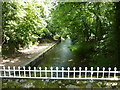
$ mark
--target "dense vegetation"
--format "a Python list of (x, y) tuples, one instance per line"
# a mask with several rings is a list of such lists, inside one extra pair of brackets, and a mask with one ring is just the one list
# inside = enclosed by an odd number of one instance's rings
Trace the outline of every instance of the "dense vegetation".
[[(85, 3), (81, 2), (65, 2), (53, 3), (51, 4), (47, 2), (43, 1), (42, 3), (35, 0), (36, 1), (28, 2), (3, 2), (2, 8), (2, 17), (3, 21), (2, 25), (3, 29), (3, 51), (4, 49), (3, 54), (7, 52), (4, 51), (8, 50), (12, 52), (8, 52), (10, 53), (14, 52), (20, 48), (20, 47), (24, 47), (39, 41), (40, 43), (44, 38), (52, 39), (53, 35), (57, 35), (56, 34), (60, 35), (65, 38), (69, 35), (73, 43), (73, 44), (70, 48), (71, 50), (77, 54), (80, 58), (85, 59), (91, 61), (90, 65), (99, 66), (119, 66), (120, 60), (119, 62), (120, 56), (120, 26), (119, 28), (120, 22), (120, 16), (119, 18), (120, 12), (120, 3), (106, 2), (94, 2), (96, 3), (89, 2)], [(52, 4), (56, 7), (51, 9), (51, 8)]]
[(95, 80), (97, 81), (85, 80), (81, 81), (83, 80), (39, 80), (33, 79), (35, 80), (31, 79), (33, 80), (29, 79), (3, 79), (2, 83), (2, 87), (5, 88), (16, 88), (16, 89), (20, 88), (18, 89), (22, 88), (20, 89), (25, 88), (30, 88), (30, 89), (34, 88), (32, 89), (37, 88), (62, 88), (62, 90), (65, 90), (69, 88), (79, 88), (77, 89), (82, 88), (89, 88), (87, 89), (94, 88), (92, 89), (96, 88), (94, 89), (99, 88), (100, 88), (104, 89), (102, 88), (113, 89), (118, 89), (120, 88), (120, 84), (116, 81), (101, 81)]
[(37, 1), (39, 0), (35, 0), (31, 2), (17, 1), (19, 2), (3, 2), (2, 7), (2, 17), (3, 37), (3, 54), (7, 53), (4, 51), (9, 51), (9, 53), (13, 53), (18, 49), (21, 47), (28, 47), (26, 46), (31, 45), (38, 41), (41, 42), (42, 42), (43, 39), (48, 38), (52, 38), (51, 35), (50, 31), (46, 28), (47, 26), (47, 22), (49, 19), (48, 14), (49, 16), (50, 10), (49, 12), (50, 6), (51, 5), (44, 1), (42, 2)]
[(53, 11), (52, 14), (51, 24), (51, 28), (53, 28), (58, 31), (60, 31), (60, 33), (63, 37), (69, 34), (73, 42), (73, 45), (70, 47), (73, 52), (77, 53), (80, 58), (86, 59), (91, 61), (91, 65), (96, 66), (114, 66), (119, 65), (120, 53), (120, 40), (119, 42), (120, 34), (119, 21), (120, 19), (118, 15), (119, 13), (120, 15), (120, 4), (118, 3), (106, 2), (98, 2), (94, 3), (88, 2), (90, 3), (76, 2), (73, 3), (69, 2), (61, 2), (63, 3), (59, 3)]

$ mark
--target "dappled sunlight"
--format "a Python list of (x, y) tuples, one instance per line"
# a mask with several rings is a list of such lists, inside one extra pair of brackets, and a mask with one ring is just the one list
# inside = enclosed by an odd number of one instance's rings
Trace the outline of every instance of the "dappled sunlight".
[(34, 45), (30, 48), (28, 49), (29, 48), (25, 49), (23, 49), (17, 50), (20, 52), (16, 54), (15, 53), (14, 57), (8, 58), (10, 57), (6, 58), (3, 58), (0, 63), (1, 64), (6, 66), (10, 65), (11, 66), (16, 65), (14, 66), (18, 66), (25, 63), (29, 62), (31, 58), (32, 59), (33, 58), (42, 52), (47, 48), (54, 44), (55, 43), (44, 43), (40, 44), (38, 45), (40, 46)]
[(69, 61), (68, 59), (68, 62), (72, 62), (73, 60), (74, 59), (70, 59)]
[(10, 62), (10, 60), (3, 60), (3, 64), (4, 63)]
[(60, 60), (60, 58), (56, 57), (52, 59), (56, 60)]
[(3, 59), (1, 63), (12, 63), (21, 62), (19, 61), (20, 57), (16, 57), (15, 59), (10, 58), (8, 59), (3, 60), (5, 59)]
[(30, 54), (34, 53), (40, 50), (42, 50), (48, 47), (49, 46), (35, 46), (35, 45), (30, 48), (30, 49), (18, 50), (20, 52)]
[(19, 59), (20, 58), (15, 58), (17, 59), (11, 60), (11, 63), (20, 62)]

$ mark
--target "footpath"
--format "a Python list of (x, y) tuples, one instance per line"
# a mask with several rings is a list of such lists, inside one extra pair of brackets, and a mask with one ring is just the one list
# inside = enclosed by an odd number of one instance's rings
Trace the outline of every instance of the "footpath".
[(23, 66), (28, 64), (29, 62), (34, 60), (35, 58), (44, 53), (51, 48), (57, 43), (53, 42), (51, 43), (43, 43), (39, 45), (34, 45), (28, 49), (24, 49), (18, 50), (18, 53), (16, 53), (10, 57), (8, 57), (4, 58), (0, 57), (0, 66)]

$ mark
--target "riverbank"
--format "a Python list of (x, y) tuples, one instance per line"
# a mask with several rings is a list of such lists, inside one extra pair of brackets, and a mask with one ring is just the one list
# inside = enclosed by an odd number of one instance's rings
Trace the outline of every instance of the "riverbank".
[(34, 60), (37, 56), (41, 54), (52, 47), (54, 44), (55, 46), (55, 42), (50, 42), (52, 43), (43, 43), (38, 45), (34, 45), (32, 46), (28, 49), (29, 48), (25, 49), (18, 50), (18, 52), (13, 55), (10, 56), (12, 57), (3, 57), (5, 58), (1, 57), (0, 61), (0, 65), (5, 66), (23, 66), (29, 64), (29, 62)]

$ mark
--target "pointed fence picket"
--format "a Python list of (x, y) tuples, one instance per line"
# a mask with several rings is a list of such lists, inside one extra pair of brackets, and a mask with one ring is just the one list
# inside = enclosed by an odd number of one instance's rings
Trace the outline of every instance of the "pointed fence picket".
[(75, 67), (71, 68), (69, 67), (65, 69), (64, 67), (60, 68), (56, 67), (56, 68), (51, 67), (49, 68), (45, 67), (43, 70), (41, 67), (34, 67), (33, 69), (30, 67), (26, 68), (28, 67), (9, 67), (11, 66), (6, 67), (2, 66), (0, 69), (0, 78), (22, 78), (37, 79), (73, 79), (86, 80), (90, 80), (88, 79), (93, 80), (120, 80), (120, 70), (119, 72), (115, 66), (113, 69), (109, 67), (109, 68), (106, 69), (104, 66), (101, 70), (98, 66), (95, 70), (93, 67), (89, 68), (86, 67), (84, 68), (79, 67), (78, 69)]

